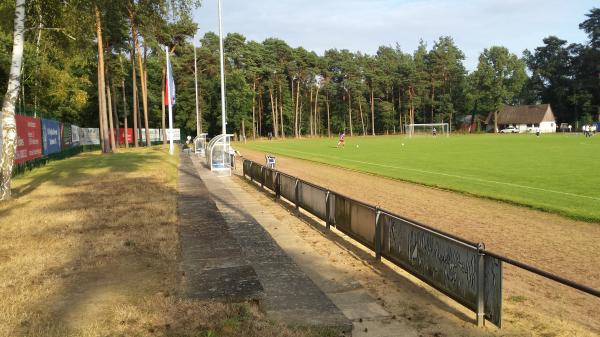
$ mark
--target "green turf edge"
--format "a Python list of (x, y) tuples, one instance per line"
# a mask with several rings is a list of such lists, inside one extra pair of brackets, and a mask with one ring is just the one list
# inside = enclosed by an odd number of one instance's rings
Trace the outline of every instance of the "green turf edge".
[[(430, 184), (407, 179), (387, 176), (370, 172), (338, 165), (322, 162), (314, 159), (304, 158), (280, 152), (276, 150), (272, 150), (268, 152), (271, 153), (294, 159), (303, 160), (326, 166), (338, 168), (346, 170), (397, 181), (405, 182), (430, 188), (434, 188), (439, 190), (446, 191), (493, 201), (502, 202), (508, 204), (545, 212), (547, 213), (559, 215), (570, 219), (587, 222), (589, 223), (600, 224), (600, 217), (588, 217), (573, 213), (563, 211), (549, 207), (538, 206), (503, 198), (473, 193), (434, 184)], [(245, 148), (255, 152), (267, 153), (262, 150), (247, 146), (242, 145), (241, 148)]]

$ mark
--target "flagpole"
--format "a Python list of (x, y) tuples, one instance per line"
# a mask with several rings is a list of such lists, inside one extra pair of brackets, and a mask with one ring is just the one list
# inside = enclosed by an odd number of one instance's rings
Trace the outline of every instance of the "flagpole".
[(198, 98), (198, 85), (197, 68), (197, 64), (196, 47), (194, 45), (194, 65), (195, 85), (195, 99), (197, 130), (197, 136), (199, 136), (202, 131), (200, 127), (199, 105)]
[(221, 88), (221, 97), (222, 103), (221, 101), (222, 119), (222, 134), (225, 135), (226, 133), (226, 106), (225, 87), (224, 64), (223, 39), (222, 19), (221, 8), (221, 0), (218, 0), (219, 27), (219, 32), (220, 54)]
[(173, 133), (173, 129), (172, 106), (172, 90), (170, 87), (170, 80), (171, 76), (170, 72), (171, 70), (169, 64), (170, 64), (169, 59), (169, 48), (170, 47), (166, 46), (166, 60), (167, 64), (166, 65), (167, 71), (166, 75), (167, 91), (168, 95), (167, 96), (168, 111), (169, 117), (169, 133), (170, 137), (169, 142), (169, 152), (172, 156), (174, 154)]

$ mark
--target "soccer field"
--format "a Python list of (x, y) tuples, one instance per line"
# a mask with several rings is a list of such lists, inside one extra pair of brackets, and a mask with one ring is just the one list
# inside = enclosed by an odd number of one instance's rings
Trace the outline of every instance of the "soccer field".
[(453, 135), (449, 137), (420, 136), (411, 139), (401, 136), (347, 137), (345, 148), (336, 148), (337, 138), (249, 142), (235, 145), (268, 153), (310, 160), (384, 176), (520, 204), (584, 220), (600, 222), (600, 136), (586, 138), (578, 134), (556, 134), (537, 137), (533, 135), (486, 135)]

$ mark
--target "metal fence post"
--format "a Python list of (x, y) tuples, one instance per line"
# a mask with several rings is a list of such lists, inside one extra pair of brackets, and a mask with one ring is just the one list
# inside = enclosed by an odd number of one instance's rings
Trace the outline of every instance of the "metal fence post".
[(485, 322), (485, 308), (484, 295), (485, 279), (484, 258), (485, 254), (484, 253), (485, 247), (483, 243), (479, 243), (477, 247), (478, 254), (477, 283), (477, 307), (476, 318), (478, 327), (483, 327)]
[(265, 179), (264, 168), (265, 167), (261, 166), (261, 188), (264, 188), (264, 181)]
[(276, 199), (280, 199), (280, 176), (279, 172), (275, 172), (274, 187), (275, 193), (275, 197)]
[(326, 215), (326, 229), (329, 230), (331, 225), (330, 220), (330, 191), (327, 191), (325, 199)]
[(299, 181), (297, 178), (295, 181), (295, 207), (297, 211), (299, 208)]
[(381, 212), (377, 206), (376, 210), (375, 225), (375, 239), (374, 237), (375, 245), (375, 254), (376, 260), (381, 260), (381, 253), (382, 249), (381, 244), (381, 234), (382, 230), (381, 229), (380, 218)]

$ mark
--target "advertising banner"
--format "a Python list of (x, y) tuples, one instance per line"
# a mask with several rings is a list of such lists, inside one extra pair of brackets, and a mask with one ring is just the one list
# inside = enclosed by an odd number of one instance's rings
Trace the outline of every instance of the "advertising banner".
[(126, 141), (125, 137), (127, 134), (127, 142), (131, 144), (132, 142), (133, 144), (133, 130), (132, 128), (128, 128), (126, 131), (124, 128), (120, 128), (119, 131), (119, 140), (120, 144), (125, 144), (125, 140)]
[(62, 143), (61, 149), (65, 150), (72, 147), (73, 144), (72, 139), (72, 129), (70, 124), (65, 123), (61, 123), (61, 128), (62, 140), (61, 145)]
[(72, 125), (71, 126), (72, 143), (74, 147), (80, 145), (80, 129), (78, 126)]
[[(159, 129), (149, 129), (150, 135), (150, 141), (153, 142), (158, 142), (162, 140), (161, 135), (161, 130)], [(145, 142), (146, 140), (146, 135), (145, 130), (144, 128), (140, 129), (140, 130), (142, 142)]]
[(80, 144), (83, 145), (100, 145), (99, 129), (97, 128), (80, 128)]
[[(180, 129), (175, 129), (174, 127), (173, 132), (173, 141), (180, 141), (181, 139), (180, 133)], [(166, 131), (167, 135), (167, 140), (169, 141), (171, 140), (171, 136), (169, 131), (171, 130), (167, 129)]]
[(32, 117), (19, 115), (15, 115), (17, 130), (17, 147), (15, 155), (15, 163), (18, 164), (23, 163), (42, 156), (42, 144), (41, 137), (42, 133), (40, 120)]
[(43, 154), (47, 155), (60, 152), (61, 150), (61, 142), (62, 138), (61, 131), (61, 125), (58, 121), (46, 119), (42, 119), (42, 126)]

